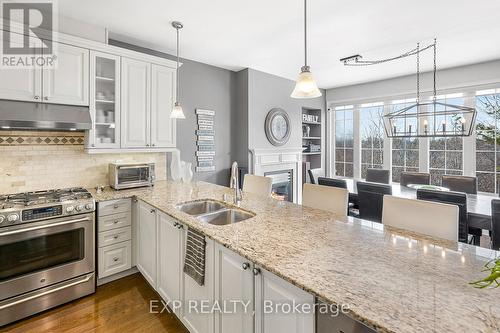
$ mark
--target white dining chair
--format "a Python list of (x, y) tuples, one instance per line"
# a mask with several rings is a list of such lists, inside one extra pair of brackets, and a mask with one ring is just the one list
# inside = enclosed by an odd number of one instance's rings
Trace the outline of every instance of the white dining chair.
[(459, 210), (458, 206), (454, 205), (435, 202), (413, 199), (409, 199), (386, 195), (383, 202), (382, 224), (427, 235), (456, 242), (458, 241)]
[(243, 192), (251, 193), (259, 195), (265, 197), (270, 197), (272, 190), (272, 178), (268, 177), (247, 174), (244, 176), (243, 187)]
[(302, 201), (302, 205), (310, 207), (329, 211), (341, 216), (347, 216), (348, 206), (348, 201), (349, 193), (347, 189), (335, 187), (305, 183), (303, 186)]

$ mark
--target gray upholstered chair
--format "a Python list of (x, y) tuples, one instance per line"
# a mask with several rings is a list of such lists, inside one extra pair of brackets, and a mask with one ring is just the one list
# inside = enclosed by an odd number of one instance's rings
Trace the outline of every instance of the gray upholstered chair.
[(389, 184), (390, 174), (389, 170), (379, 169), (373, 169), (369, 168), (368, 170), (367, 168), (366, 181), (368, 182), (372, 182), (385, 184)]
[(450, 189), (451, 191), (467, 193), (468, 194), (477, 194), (477, 178), (475, 177), (464, 176), (448, 175), (442, 175), (442, 186)]
[(401, 175), (400, 185), (404, 186), (408, 186), (410, 184), (416, 184), (429, 185), (430, 183), (430, 174), (426, 173), (408, 172), (402, 172)]

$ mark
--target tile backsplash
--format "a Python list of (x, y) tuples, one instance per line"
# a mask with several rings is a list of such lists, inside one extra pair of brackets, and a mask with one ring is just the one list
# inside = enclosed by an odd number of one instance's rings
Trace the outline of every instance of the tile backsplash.
[(154, 162), (156, 166), (156, 180), (166, 180), (166, 153), (137, 153), (115, 154), (88, 154), (84, 151), (83, 138), (83, 133), (77, 132), (16, 131), (0, 131), (0, 194), (13, 193), (75, 186), (94, 187), (98, 185), (108, 185), (108, 164), (112, 162)]

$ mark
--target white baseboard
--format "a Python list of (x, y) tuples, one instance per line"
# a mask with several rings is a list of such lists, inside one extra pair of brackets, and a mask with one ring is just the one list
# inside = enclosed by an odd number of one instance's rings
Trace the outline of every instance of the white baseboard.
[(137, 268), (134, 266), (132, 268), (122, 272), (100, 279), (97, 280), (97, 286), (100, 286), (113, 281), (120, 279), (125, 277), (139, 272)]

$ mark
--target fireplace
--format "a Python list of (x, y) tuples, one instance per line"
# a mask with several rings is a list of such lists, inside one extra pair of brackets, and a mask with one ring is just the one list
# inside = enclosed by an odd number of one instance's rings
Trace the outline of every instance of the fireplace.
[(264, 176), (272, 178), (272, 197), (278, 200), (285, 201), (293, 202), (293, 191), (294, 187), (293, 180), (294, 179), (293, 174), (293, 168), (288, 170), (284, 170), (265, 172)]

